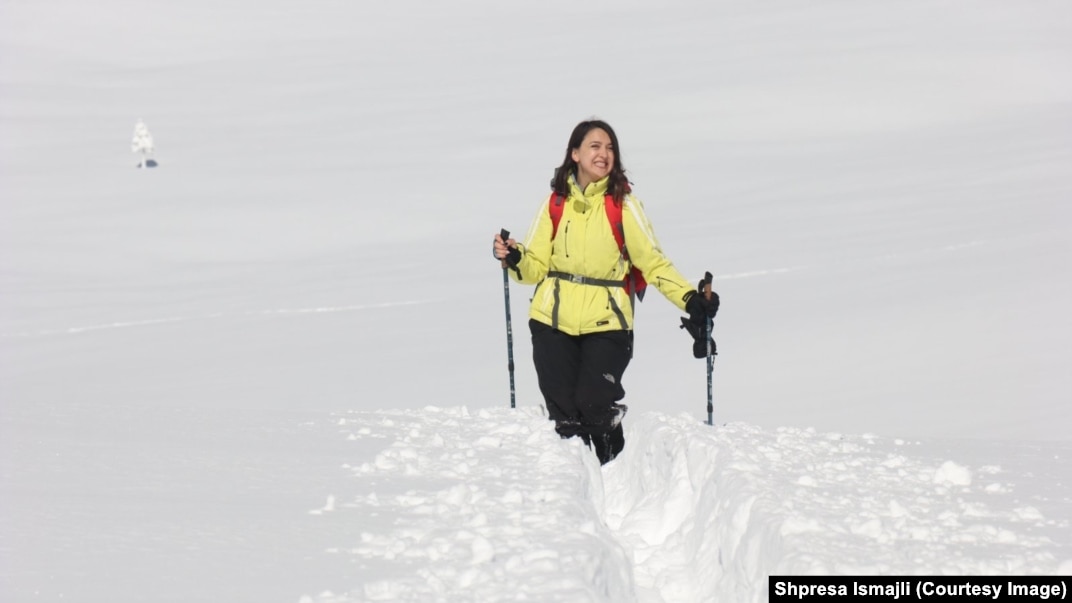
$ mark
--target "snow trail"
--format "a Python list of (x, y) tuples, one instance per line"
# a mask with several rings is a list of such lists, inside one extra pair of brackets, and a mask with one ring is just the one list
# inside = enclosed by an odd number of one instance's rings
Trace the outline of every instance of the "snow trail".
[(55, 329), (48, 329), (29, 332), (20, 332), (0, 333), (0, 338), (28, 338), (61, 335), (78, 335), (98, 331), (156, 326), (163, 324), (214, 320), (230, 318), (331, 314), (393, 308), (433, 303), (429, 300), (403, 300), (377, 303), (336, 306), (323, 306), (299, 308), (282, 308), (231, 313), (219, 312), (190, 316), (179, 316), (133, 320), (125, 320)]
[[(233, 312), (213, 312), (191, 315), (183, 315), (112, 321), (66, 327), (14, 332), (0, 332), (0, 338), (29, 338), (62, 335), (79, 335), (99, 331), (157, 326), (163, 324), (251, 317), (334, 314), (433, 304), (437, 300), (427, 299), (413, 300), (396, 300), (372, 303), (268, 309)], [(964, 243), (956, 243), (937, 248), (928, 248), (897, 254), (889, 254), (814, 265), (800, 265), (758, 269), (733, 273), (718, 274), (713, 277), (716, 282), (732, 280), (767, 277), (849, 263), (872, 264), (908, 256), (925, 256), (971, 248), (983, 245), (988, 241), (972, 241)]]
[(1004, 574), (1057, 573), (1070, 551), (1067, 542), (1058, 542), (1048, 535), (1068, 528), (1069, 521), (1045, 518), (1037, 508), (1025, 503), (1010, 505), (998, 495), (1010, 487), (1000, 466), (967, 467), (955, 461), (920, 457), (906, 441), (818, 433), (811, 429), (781, 428), (772, 432), (740, 423), (707, 428), (691, 418), (646, 413), (629, 427), (624, 455), (606, 468), (605, 522), (634, 555), (636, 582), (649, 601), (766, 600), (768, 575), (851, 574)]
[(1069, 521), (1049, 518), (1029, 501), (1009, 499), (1017, 480), (1001, 467), (919, 455), (916, 443), (788, 428), (771, 431), (738, 423), (711, 428), (688, 416), (643, 413), (626, 419), (627, 444), (622, 456), (601, 469), (592, 454), (576, 440), (560, 441), (546, 418), (533, 408), (480, 410), (429, 407), (420, 411), (350, 412), (338, 420), (345, 437), (362, 444), (380, 439), (383, 448), (373, 456), (345, 467), (369, 494), (311, 511), (316, 514), (351, 513), (369, 523), (357, 542), (341, 543), (331, 554), (349, 555), (365, 575), (378, 576), (346, 593), (320, 593), (316, 602), (387, 601), (518, 600), (664, 603), (715, 600), (761, 601), (767, 598), (767, 577), (772, 574), (1002, 574), (1055, 573), (1069, 568), (1072, 544), (1058, 537), (1069, 532)]

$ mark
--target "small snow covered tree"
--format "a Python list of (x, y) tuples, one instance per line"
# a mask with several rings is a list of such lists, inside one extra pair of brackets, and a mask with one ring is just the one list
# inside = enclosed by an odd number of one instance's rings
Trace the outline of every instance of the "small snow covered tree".
[(139, 119), (135, 127), (132, 144), (132, 152), (139, 154), (141, 159), (137, 167), (139, 168), (150, 167), (155, 163), (149, 158), (153, 151), (153, 143), (151, 135), (143, 121)]

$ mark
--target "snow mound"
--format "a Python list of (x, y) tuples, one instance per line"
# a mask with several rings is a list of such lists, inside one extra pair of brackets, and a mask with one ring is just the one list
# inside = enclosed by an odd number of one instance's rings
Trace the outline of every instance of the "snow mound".
[(1060, 546), (1044, 533), (1056, 525), (1067, 526), (1069, 522), (1048, 520), (1037, 509), (1011, 506), (1003, 500), (991, 501), (993, 493), (983, 486), (972, 488), (971, 470), (954, 462), (908, 456), (893, 443), (866, 436), (852, 437), (793, 428), (770, 431), (738, 423), (709, 428), (689, 418), (648, 413), (629, 426), (624, 456), (606, 468), (605, 522), (634, 555), (637, 589), (653, 592), (652, 601), (765, 600), (769, 574), (1013, 574), (1058, 572)]
[(369, 495), (341, 505), (340, 511), (384, 518), (376, 527), (360, 534), (360, 541), (341, 546), (338, 553), (351, 555), (360, 567), (373, 568), (379, 576), (342, 595), (322, 593), (317, 601), (544, 600), (599, 601), (633, 601), (632, 565), (609, 529), (601, 522), (597, 508), (602, 502), (600, 468), (594, 456), (578, 441), (562, 442), (538, 411), (480, 411), (472, 414), (465, 408), (428, 408), (421, 411), (371, 413), (353, 412), (344, 419), (344, 427), (355, 440), (375, 436), (394, 440), (370, 461), (349, 467), (355, 478), (369, 483)]
[[(627, 446), (622, 456), (602, 469), (578, 440), (561, 441), (538, 410), (479, 410), (428, 407), (420, 411), (350, 412), (338, 422), (344, 436), (360, 445), (378, 441), (378, 452), (345, 468), (369, 493), (328, 506), (365, 527), (354, 542), (342, 542), (332, 553), (350, 556), (364, 578), (346, 593), (325, 592), (303, 600), (322, 602), (459, 600), (682, 601), (763, 601), (770, 574), (959, 574), (1056, 573), (1068, 548), (1046, 536), (1046, 529), (1068, 522), (1049, 520), (1037, 508), (1009, 503), (1003, 493), (971, 480), (973, 469), (954, 461), (910, 456), (903, 443), (788, 428), (771, 431), (739, 423), (710, 428), (688, 417), (648, 413), (627, 419)], [(1000, 467), (979, 467), (976, 474), (1000, 474)]]

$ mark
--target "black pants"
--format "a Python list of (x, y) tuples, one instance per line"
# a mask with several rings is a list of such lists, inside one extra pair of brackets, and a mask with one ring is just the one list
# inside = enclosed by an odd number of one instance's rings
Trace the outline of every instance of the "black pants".
[(530, 319), (534, 361), (540, 389), (544, 397), (549, 416), (556, 424), (556, 431), (564, 438), (578, 436), (593, 447), (602, 464), (611, 461), (624, 448), (624, 438), (621, 423), (613, 424), (620, 413), (616, 402), (624, 398), (625, 393), (621, 384), (622, 376), (632, 356), (633, 336), (631, 331), (620, 330), (572, 336)]

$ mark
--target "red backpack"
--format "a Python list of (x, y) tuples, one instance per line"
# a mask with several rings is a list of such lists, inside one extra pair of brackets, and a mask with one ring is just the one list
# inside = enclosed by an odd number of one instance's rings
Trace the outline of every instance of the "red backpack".
[[(605, 199), (606, 214), (622, 257), (628, 261), (629, 257), (624, 238), (624, 228), (622, 222), (622, 203), (616, 201), (611, 194), (606, 194)], [(647, 284), (641, 271), (632, 264), (630, 274), (626, 276), (624, 286), (629, 295), (642, 301)], [(549, 204), (549, 213), (552, 223), (552, 241), (557, 234), (557, 229), (563, 213), (563, 205), (564, 197), (557, 192), (553, 192)]]

